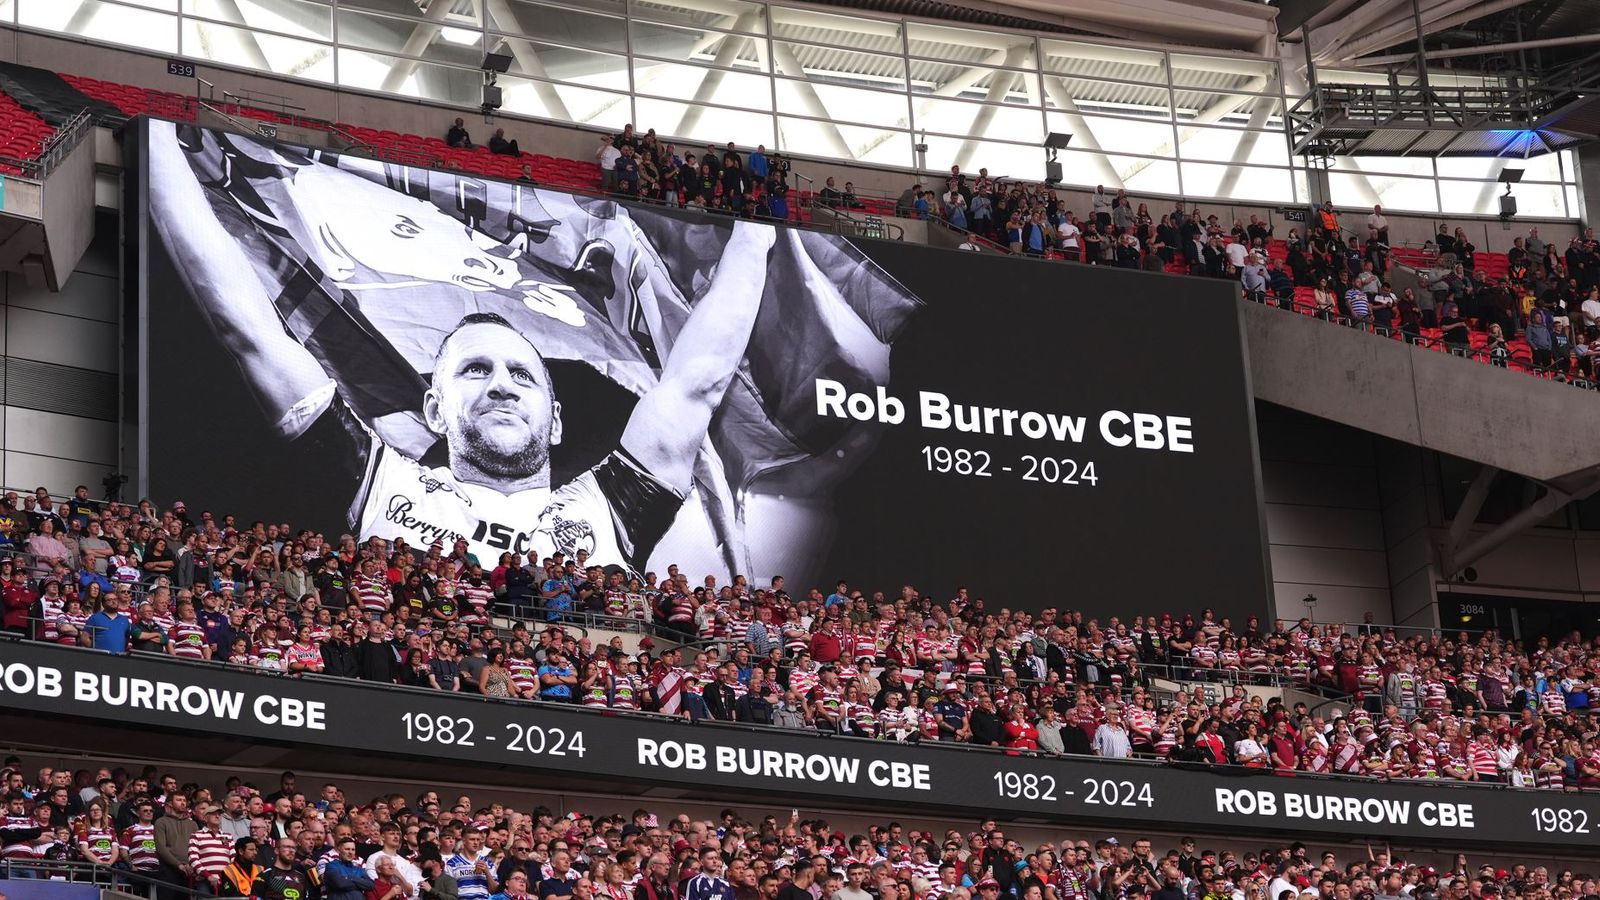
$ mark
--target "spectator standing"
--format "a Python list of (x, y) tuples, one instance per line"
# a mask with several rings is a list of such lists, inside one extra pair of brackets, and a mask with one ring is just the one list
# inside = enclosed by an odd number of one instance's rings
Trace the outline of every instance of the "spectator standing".
[(1120, 710), (1114, 707), (1106, 710), (1106, 720), (1096, 728), (1093, 740), (1093, 745), (1096, 753), (1107, 758), (1131, 758), (1132, 748), (1128, 733), (1123, 724)]
[(1110, 228), (1112, 221), (1112, 210), (1113, 200), (1111, 196), (1106, 194), (1104, 185), (1097, 185), (1091, 199), (1093, 219), (1093, 223), (1103, 232)]
[(1259, 258), (1253, 254), (1246, 258), (1245, 263), (1240, 269), (1241, 284), (1247, 300), (1258, 303), (1265, 303), (1268, 286), (1268, 274), (1266, 268), (1261, 265)]
[(614, 165), (615, 169), (615, 191), (626, 197), (637, 198), (639, 191), (639, 167), (632, 144), (622, 146), (619, 156)]
[(1344, 299), (1349, 317), (1356, 326), (1364, 328), (1370, 324), (1370, 302), (1366, 293), (1357, 287), (1352, 287), (1346, 291)]
[(700, 870), (698, 874), (689, 879), (684, 889), (683, 900), (734, 900), (732, 887), (727, 880), (722, 877), (724, 863), (721, 851), (713, 846), (701, 851), (699, 856)]
[[(810, 859), (802, 858), (793, 865), (790, 882), (779, 889), (776, 900), (818, 900), (812, 891), (816, 873), (814, 864)], [(658, 900), (658, 898), (648, 898), (648, 900)]]
[(459, 900), (488, 900), (489, 896), (499, 890), (489, 853), (485, 851), (483, 833), (473, 826), (464, 831), (456, 853), (443, 861), (443, 871), (455, 879)]
[(335, 846), (336, 858), (328, 862), (323, 871), (324, 900), (365, 900), (368, 893), (374, 889), (375, 885), (357, 856), (357, 844), (352, 836), (344, 836), (337, 839)]
[(546, 662), (537, 670), (539, 696), (542, 700), (558, 702), (572, 702), (578, 681), (575, 670), (560, 651), (551, 651), (547, 657)]
[(1367, 218), (1367, 225), (1376, 235), (1377, 239), (1385, 245), (1389, 245), (1389, 223), (1383, 212), (1382, 205), (1375, 205), (1372, 213)]
[[(202, 824), (190, 834), (186, 848), (188, 872), (197, 891), (214, 895), (220, 893), (223, 872), (232, 861), (234, 842), (220, 828), (222, 808), (215, 804), (208, 804), (201, 809)], [(292, 842), (284, 842), (287, 846), (292, 846)]]
[(764, 182), (769, 173), (769, 162), (764, 145), (758, 144), (756, 150), (752, 152), (748, 159), (748, 168), (752, 180), (757, 183)]
[(607, 193), (616, 192), (617, 176), (616, 166), (621, 154), (615, 143), (615, 139), (613, 135), (608, 134), (601, 137), (601, 143), (595, 153), (596, 162), (602, 177), (601, 189)]
[(89, 616), (85, 624), (85, 629), (89, 635), (92, 646), (96, 649), (114, 653), (125, 653), (129, 648), (129, 640), (132, 624), (130, 617), (122, 611), (122, 606), (131, 595), (131, 588), (126, 585), (120, 585), (112, 592), (103, 597), (101, 610)]

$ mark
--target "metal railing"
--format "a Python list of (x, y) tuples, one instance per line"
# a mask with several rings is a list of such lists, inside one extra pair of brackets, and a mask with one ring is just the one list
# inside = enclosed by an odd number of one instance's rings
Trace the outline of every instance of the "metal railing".
[(841, 235), (884, 239), (900, 241), (904, 239), (904, 229), (897, 224), (885, 221), (880, 216), (865, 214), (860, 216), (837, 205), (821, 201), (813, 194), (808, 201), (812, 214), (812, 224), (821, 227), (824, 220), (832, 225), (831, 230)]
[(38, 180), (43, 180), (92, 132), (94, 121), (88, 110), (83, 108), (58, 127), (36, 156), (29, 159), (22, 159), (0, 155), (0, 164), (11, 166), (21, 171), (22, 177)]
[(0, 860), (0, 880), (24, 881), (29, 880), (51, 881), (93, 885), (102, 888), (153, 898), (161, 891), (196, 897), (201, 896), (187, 886), (169, 883), (154, 876), (136, 872), (122, 865), (107, 866), (90, 860), (55, 860), (6, 858)]

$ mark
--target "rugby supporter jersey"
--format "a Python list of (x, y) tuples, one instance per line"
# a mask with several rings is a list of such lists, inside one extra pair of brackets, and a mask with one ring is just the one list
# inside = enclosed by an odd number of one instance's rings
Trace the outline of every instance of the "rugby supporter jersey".
[[(7, 859), (30, 859), (36, 856), (33, 836), (25, 839), (19, 837), (0, 845), (0, 857)], [(0, 818), (0, 827), (8, 830), (15, 835), (27, 834), (26, 829), (38, 828), (37, 822), (30, 816), (6, 816)]]
[(123, 830), (121, 840), (129, 866), (136, 872), (153, 872), (159, 869), (160, 862), (157, 851), (153, 824), (144, 824), (134, 823)]
[(471, 859), (458, 852), (444, 862), (445, 871), (456, 880), (459, 896), (463, 900), (486, 900), (489, 896), (487, 875), (478, 873), (476, 866), (478, 861), (484, 858), (484, 853)]
[[(458, 481), (446, 468), (428, 468), (376, 441), (355, 516), (361, 537), (404, 538), (414, 547), (427, 547), (438, 541), (448, 547), (457, 539), (466, 539), (470, 551), (482, 559), (494, 559), (507, 549), (535, 559), (562, 553), (570, 558), (585, 549), (592, 564), (644, 565), (643, 559), (672, 519), (683, 497), (617, 452), (555, 491), (539, 488), (504, 494), (492, 488)], [(663, 503), (670, 503), (670, 513), (663, 518), (658, 511)]]
[(95, 862), (102, 864), (110, 864), (117, 848), (118, 840), (114, 831), (108, 827), (93, 828), (85, 827), (76, 835), (76, 839), (87, 846), (88, 852)]
[(197, 623), (177, 622), (169, 632), (173, 654), (181, 658), (200, 659), (204, 657), (205, 638), (204, 629)]

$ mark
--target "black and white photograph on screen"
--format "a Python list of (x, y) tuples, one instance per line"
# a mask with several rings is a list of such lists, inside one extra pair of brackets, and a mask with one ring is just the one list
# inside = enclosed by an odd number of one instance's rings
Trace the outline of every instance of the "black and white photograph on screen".
[[(233, 369), (195, 374), (238, 384), (277, 445), (260, 452), (348, 488), (302, 493), (296, 485), (253, 482), (249, 460), (206, 501), (343, 517), (322, 525), (328, 533), (401, 540), (417, 551), (462, 540), (487, 567), (509, 550), (533, 562), (559, 552), (640, 573), (673, 563), (695, 576), (785, 572), (805, 583), (821, 578), (833, 535), (829, 496), (879, 439), (879, 425), (817, 415), (812, 383), (822, 376), (864, 393), (889, 384), (892, 345), (923, 303), (844, 237), (715, 216), (694, 217), (348, 155), (294, 148), (250, 136), (152, 120), (144, 152), (151, 255), (164, 257), (176, 283), (151, 282), (151, 304), (182, 290)], [(149, 353), (158, 358), (164, 336), (152, 332)]]

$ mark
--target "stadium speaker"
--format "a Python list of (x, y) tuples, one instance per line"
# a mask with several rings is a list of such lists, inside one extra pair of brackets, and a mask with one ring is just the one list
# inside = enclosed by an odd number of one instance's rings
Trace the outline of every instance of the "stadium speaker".
[(1509, 194), (1505, 194), (1499, 197), (1500, 203), (1500, 216), (1503, 218), (1510, 218), (1517, 215), (1517, 201), (1515, 197)]
[(1046, 174), (1045, 181), (1049, 184), (1055, 184), (1062, 181), (1063, 171), (1062, 164), (1054, 160), (1046, 162)]
[(485, 85), (483, 88), (481, 108), (486, 112), (499, 109), (502, 104), (502, 89), (495, 85)]

